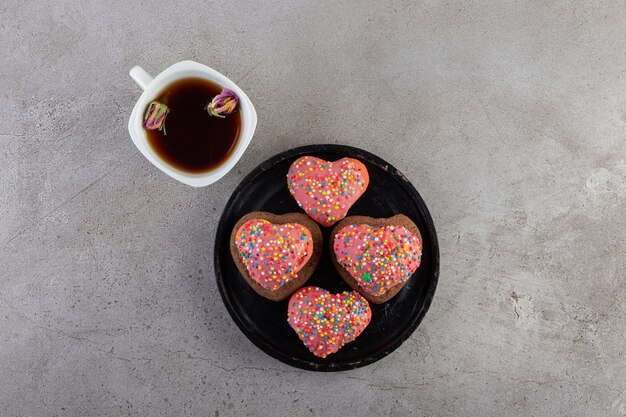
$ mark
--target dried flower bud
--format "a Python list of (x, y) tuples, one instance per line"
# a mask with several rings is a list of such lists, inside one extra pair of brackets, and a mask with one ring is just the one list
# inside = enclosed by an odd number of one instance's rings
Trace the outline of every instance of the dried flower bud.
[(207, 106), (207, 110), (210, 115), (223, 118), (227, 115), (231, 114), (235, 111), (238, 104), (239, 100), (235, 93), (229, 89), (224, 88), (219, 95), (215, 96), (211, 102)]
[(144, 125), (147, 130), (163, 130), (165, 135), (165, 118), (169, 112), (169, 108), (164, 104), (154, 101), (149, 104), (149, 105), (144, 116)]

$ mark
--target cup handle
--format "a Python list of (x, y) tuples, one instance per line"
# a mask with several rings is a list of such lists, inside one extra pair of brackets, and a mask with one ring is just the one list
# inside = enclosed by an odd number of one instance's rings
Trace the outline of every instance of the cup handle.
[(140, 66), (134, 66), (129, 73), (133, 80), (143, 89), (141, 90), (146, 90), (149, 84), (153, 81), (153, 77), (149, 74)]

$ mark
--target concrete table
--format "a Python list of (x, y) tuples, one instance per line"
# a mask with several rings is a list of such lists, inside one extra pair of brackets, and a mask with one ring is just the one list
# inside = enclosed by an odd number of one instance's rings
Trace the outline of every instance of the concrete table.
[[(468, 0), (445, 2), (251, 2), (7, 1), (0, 6), (0, 277), (0, 408), (2, 416), (259, 416), (270, 415), (405, 416), (618, 416), (626, 414), (626, 161), (626, 7), (623, 2), (501, 2), (488, 5)], [(219, 215), (235, 185), (258, 163), (285, 149), (313, 143), (340, 143), (361, 147), (391, 162), (413, 182), (428, 204), (438, 229), (442, 259), (440, 284), (430, 311), (416, 333), (393, 354), (367, 368), (323, 375), (290, 368), (257, 350), (232, 323), (215, 288), (212, 260), (213, 239)], [(193, 59), (222, 71), (244, 88), (256, 105), (260, 121), (253, 143), (236, 168), (218, 184), (194, 190), (165, 176), (138, 154), (127, 133), (126, 122), (139, 90), (126, 73), (136, 63), (155, 73), (180, 60)]]

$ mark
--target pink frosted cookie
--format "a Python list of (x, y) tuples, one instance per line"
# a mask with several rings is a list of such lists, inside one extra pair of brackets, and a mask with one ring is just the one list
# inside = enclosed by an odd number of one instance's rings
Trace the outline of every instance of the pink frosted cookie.
[(231, 235), (231, 254), (243, 277), (256, 292), (269, 299), (278, 301), (287, 297), (304, 284), (313, 271), (321, 255), (322, 241), (321, 232), (317, 224), (302, 213), (294, 213), (279, 215), (263, 212), (253, 212), (243, 217), (235, 226)]
[(324, 358), (328, 355), (336, 352), (345, 344), (355, 340), (368, 325), (371, 319), (371, 310), (367, 301), (358, 292), (344, 292), (340, 294), (333, 294), (319, 287), (305, 287), (294, 293), (289, 301), (288, 314), (288, 322), (306, 346), (314, 355)]
[(421, 261), (422, 247), (421, 235), (418, 228), (407, 216), (397, 215), (388, 219), (377, 219), (364, 216), (351, 216), (341, 221), (332, 232), (333, 241), (332, 245), (331, 258), (340, 274), (352, 288), (358, 291), (369, 301), (377, 304), (385, 302), (395, 296), (406, 283), (419, 266)]
[(369, 183), (369, 177), (366, 167), (360, 161), (350, 158), (345, 158), (332, 162), (309, 156), (305, 156), (296, 160), (291, 166), (287, 175), (289, 191), (303, 210), (314, 220), (320, 224), (327, 227), (344, 218), (350, 208), (365, 191)]

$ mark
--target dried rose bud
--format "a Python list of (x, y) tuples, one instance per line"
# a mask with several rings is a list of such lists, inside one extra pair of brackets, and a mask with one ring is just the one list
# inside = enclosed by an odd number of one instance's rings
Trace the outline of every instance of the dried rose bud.
[(239, 100), (235, 93), (229, 89), (224, 88), (219, 95), (215, 96), (211, 102), (207, 106), (207, 110), (210, 115), (223, 118), (227, 115), (231, 114), (235, 111), (238, 104)]
[(165, 118), (169, 112), (169, 108), (164, 104), (154, 101), (149, 104), (149, 105), (144, 116), (144, 125), (147, 130), (163, 130), (165, 135)]

